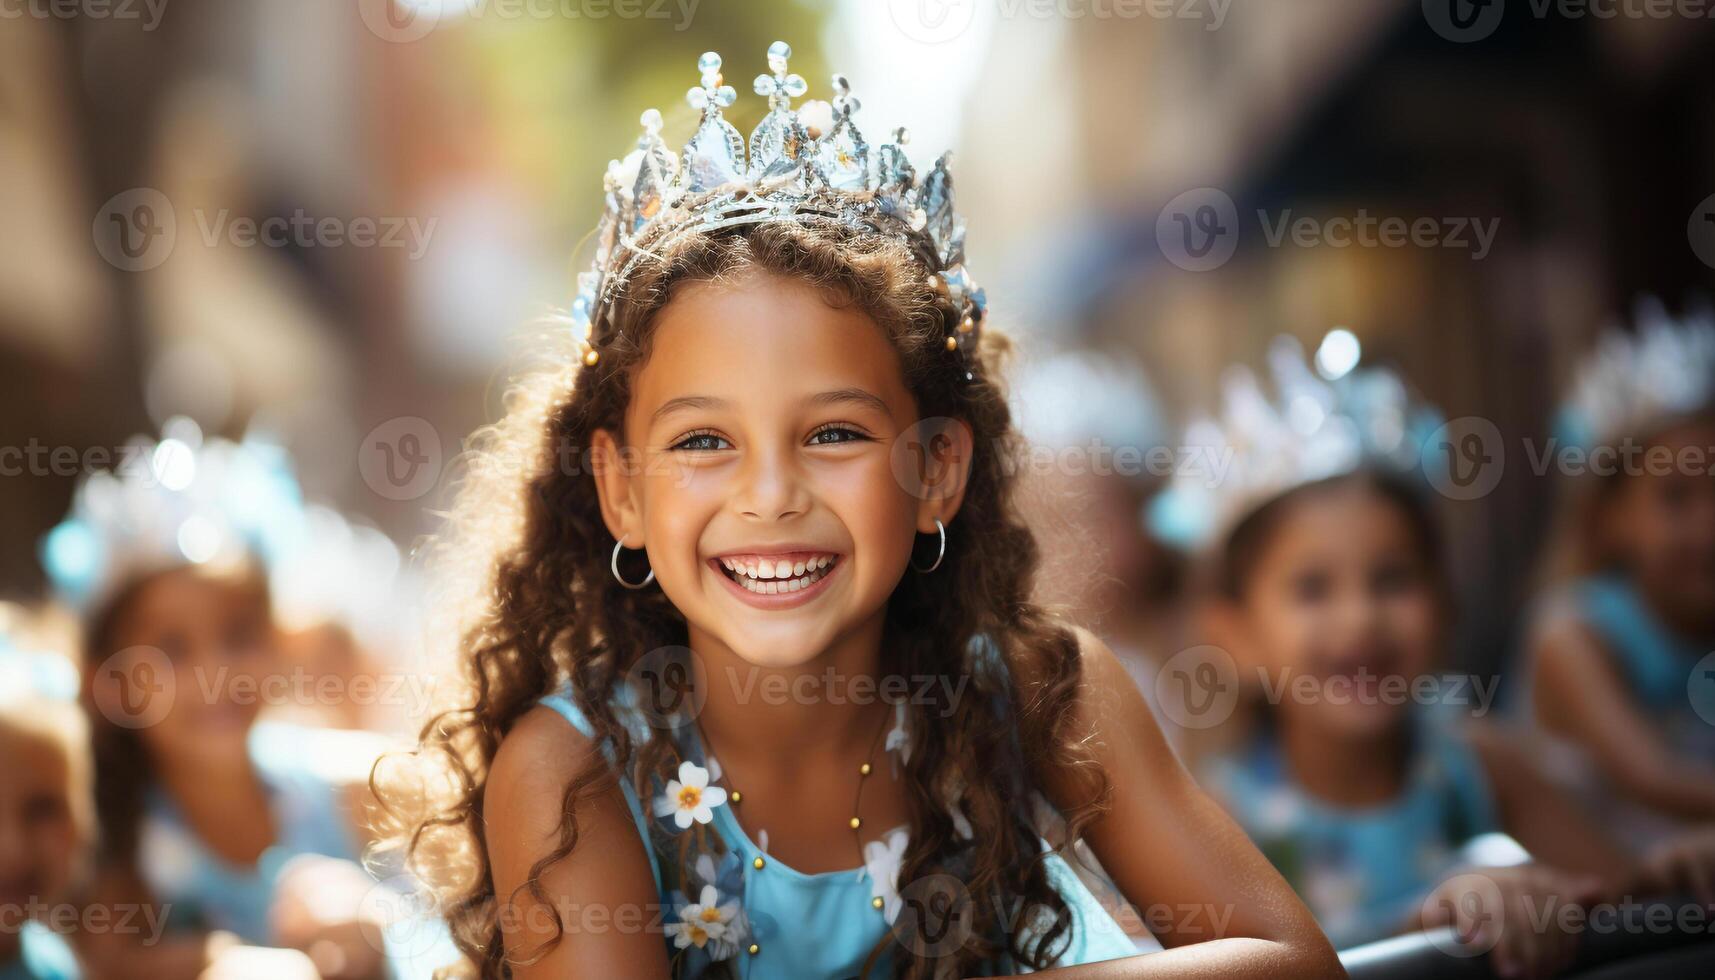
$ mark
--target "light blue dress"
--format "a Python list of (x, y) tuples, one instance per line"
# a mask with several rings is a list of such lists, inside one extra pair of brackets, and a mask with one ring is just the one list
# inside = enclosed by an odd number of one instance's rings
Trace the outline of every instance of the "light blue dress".
[(306, 746), (314, 742), (314, 731), (287, 724), (259, 722), (252, 729), (247, 740), (252, 763), (267, 791), (279, 839), (262, 854), (253, 867), (237, 867), (211, 852), (188, 826), (175, 804), (157, 785), (150, 790), (140, 842), (140, 867), (153, 895), (171, 907), (167, 921), (171, 929), (218, 929), (232, 932), (251, 944), (269, 945), (274, 941), (268, 914), (281, 873), (291, 859), (306, 854), (356, 861), (360, 846), (345, 807), (342, 790), (317, 772)]
[(39, 923), (27, 922), (20, 932), (21, 943), (20, 957), (8, 963), (0, 963), (0, 980), (80, 980), (82, 974), (74, 955), (63, 938)]
[(1630, 582), (1617, 575), (1599, 575), (1572, 583), (1566, 595), (1571, 611), (1599, 637), (1628, 686), (1633, 702), (1646, 714), (1659, 722), (1663, 736), (1674, 751), (1715, 760), (1715, 702), (1715, 681), (1691, 677), (1694, 668), (1712, 649), (1674, 633), (1649, 610)]
[(1390, 802), (1367, 808), (1340, 807), (1312, 797), (1294, 783), (1276, 740), (1264, 734), (1236, 756), (1217, 760), (1208, 767), (1206, 785), (1304, 900), (1338, 949), (1395, 935), (1434, 887), (1463, 862), (1462, 848), (1475, 837), (1498, 830), (1498, 817), (1485, 771), (1470, 747), (1437, 724), (1422, 722), (1415, 726), (1417, 748), (1402, 793)]
[[(1565, 616), (1583, 624), (1598, 639), (1622, 679), (1631, 703), (1652, 722), (1663, 743), (1678, 756), (1715, 763), (1715, 675), (1696, 669), (1712, 649), (1673, 632), (1655, 616), (1629, 581), (1619, 575), (1601, 574), (1574, 581), (1545, 600), (1544, 617)], [(1514, 708), (1530, 721), (1537, 737), (1536, 752), (1544, 771), (1576, 797), (1628, 848), (1641, 852), (1690, 826), (1672, 817), (1651, 810), (1615, 788), (1589, 759), (1579, 743), (1534, 723), (1532, 692), (1533, 679), (1527, 676)]]
[[(748, 836), (727, 805), (715, 806), (711, 825), (728, 849), (717, 868), (710, 859), (702, 864), (699, 881), (687, 890), (665, 876), (653, 847), (648, 847), (651, 815), (638, 798), (629, 777), (619, 779), (635, 825), (649, 855), (658, 894), (662, 895), (666, 923), (670, 928), (687, 902), (699, 902), (703, 884), (713, 884), (722, 903), (736, 900), (742, 908), (734, 921), (741, 923), (742, 939), (728, 949), (688, 947), (680, 951), (669, 938), (667, 952), (685, 956), (685, 976), (695, 977), (708, 968), (717, 954), (730, 963), (735, 975), (746, 980), (805, 980), (858, 977), (870, 952), (889, 934), (898, 903), (873, 904), (878, 895), (876, 876), (861, 868), (813, 874), (800, 872), (771, 857)], [(1138, 948), (1058, 854), (1047, 858), (1048, 875), (1073, 911), (1072, 937), (1057, 965), (1097, 962), (1136, 954)], [(566, 689), (541, 701), (588, 738), (595, 732)], [(683, 757), (703, 765), (707, 761), (690, 725), (676, 729)], [(649, 725), (635, 723), (635, 713), (622, 708), (616, 713), (635, 735), (649, 737)], [(889, 976), (891, 942), (871, 973), (875, 976)], [(671, 817), (658, 818), (658, 826), (670, 833), (677, 830)]]

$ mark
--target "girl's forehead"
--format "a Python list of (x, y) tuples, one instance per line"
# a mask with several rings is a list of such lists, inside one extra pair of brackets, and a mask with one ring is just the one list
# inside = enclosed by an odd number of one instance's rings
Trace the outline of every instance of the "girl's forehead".
[(860, 387), (887, 403), (894, 413), (909, 412), (910, 401), (898, 353), (882, 327), (855, 305), (834, 305), (829, 296), (808, 284), (775, 276), (755, 275), (724, 283), (696, 283), (682, 289), (658, 316), (650, 356), (637, 375), (632, 406), (639, 421), (646, 421), (660, 404), (689, 394), (704, 395), (735, 403), (771, 401), (776, 404), (832, 390)]

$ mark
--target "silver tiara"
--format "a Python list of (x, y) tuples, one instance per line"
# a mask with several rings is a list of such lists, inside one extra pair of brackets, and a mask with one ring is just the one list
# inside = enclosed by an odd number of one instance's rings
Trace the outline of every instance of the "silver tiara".
[(698, 128), (676, 157), (661, 138), (662, 115), (652, 107), (641, 115), (643, 132), (631, 154), (610, 163), (605, 178), (605, 211), (595, 235), (596, 253), (591, 269), (581, 274), (571, 312), (572, 326), (582, 339), (584, 363), (595, 365), (605, 338), (598, 337), (608, 310), (635, 266), (678, 235), (777, 221), (808, 223), (830, 221), (905, 242), (929, 271), (929, 285), (959, 312), (945, 346), (968, 360), (986, 311), (986, 296), (964, 270), (965, 223), (954, 211), (948, 152), (920, 179), (902, 149), (909, 139), (904, 127), (894, 130), (893, 141), (872, 149), (852, 119), (861, 106), (844, 75), (833, 76), (834, 102), (809, 101), (795, 110), (791, 102), (809, 90), (804, 78), (787, 70), (792, 48), (777, 41), (768, 50), (769, 73), (756, 76), (754, 89), (771, 107), (746, 142), (721, 113), (737, 99), (735, 89), (723, 81), (721, 56), (709, 51), (698, 58), (701, 84), (688, 90), (687, 102), (702, 113)]
[(1614, 443), (1626, 438), (1644, 439), (1652, 428), (1704, 410), (1715, 403), (1715, 314), (1704, 308), (1679, 321), (1671, 317), (1659, 299), (1650, 298), (1639, 302), (1635, 333), (1616, 328), (1603, 332), (1592, 352), (1582, 362), (1558, 419), (1560, 436), (1586, 446)]
[(1382, 367), (1355, 368), (1331, 381), (1313, 371), (1298, 340), (1282, 334), (1270, 344), (1267, 356), (1271, 386), (1243, 366), (1233, 365), (1224, 373), (1219, 409), (1188, 424), (1180, 451), (1186, 458), (1166, 487), (1151, 502), (1146, 522), (1159, 538), (1192, 551), (1220, 540), (1250, 512), (1297, 487), (1371, 467), (1400, 475), (1416, 471), (1429, 475), (1438, 464), (1429, 441), (1443, 421), (1440, 411), (1417, 397), (1397, 374)]

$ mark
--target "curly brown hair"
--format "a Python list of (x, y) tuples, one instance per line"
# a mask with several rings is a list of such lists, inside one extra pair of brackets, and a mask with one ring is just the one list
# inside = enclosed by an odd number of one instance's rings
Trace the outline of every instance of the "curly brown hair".
[[(594, 479), (585, 461), (596, 429), (620, 430), (635, 372), (648, 356), (656, 316), (684, 284), (762, 272), (807, 281), (835, 304), (856, 306), (887, 332), (922, 417), (957, 418), (969, 426), (977, 447), (958, 518), (947, 529), (946, 559), (934, 575), (906, 575), (886, 606), (885, 669), (951, 682), (909, 706), (912, 749), (903, 770), (911, 817), (901, 884), (943, 871), (956, 874), (973, 896), (974, 936), (955, 955), (934, 961), (894, 954), (896, 976), (925, 979), (951, 967), (957, 976), (1011, 962), (1042, 969), (1070, 943), (1073, 913), (1049, 879), (1034, 808), (1042, 767), (1073, 774), (1081, 801), (1064, 810), (1054, 852), (1066, 852), (1106, 804), (1109, 786), (1074, 719), (1081, 674), (1079, 639), (1030, 598), (1038, 546), (1012, 505), (1014, 461), (1021, 448), (997, 374), (1008, 343), (992, 330), (965, 360), (947, 348), (958, 313), (931, 285), (929, 262), (895, 238), (813, 218), (682, 234), (655, 243), (609, 310), (599, 362), (584, 364), (568, 331), (534, 337), (533, 366), (511, 388), (504, 420), (477, 433), (447, 526), (427, 553), (454, 591), (442, 606), (454, 611), (465, 685), (456, 704), (425, 724), (417, 751), (379, 764), (371, 780), (401, 854), (434, 891), (458, 946), (485, 979), (510, 975), (483, 836), (483, 802), (489, 768), (503, 740), (522, 715), (566, 684), (614, 763), (584, 771), (565, 788), (558, 845), (534, 866), (527, 887), (543, 903), (540, 875), (571, 852), (579, 840), (578, 801), (629, 777), (642, 800), (678, 766), (677, 749), (665, 738), (637, 739), (616, 714), (612, 697), (634, 663), (651, 651), (688, 642), (686, 622), (661, 591), (619, 588), (607, 567), (615, 541), (602, 520)], [(1008, 669), (986, 671), (970, 659), (974, 639), (988, 637)], [(680, 845), (648, 841), (663, 868), (685, 868)], [(948, 809), (948, 786), (974, 833), (958, 833)], [(871, 952), (865, 973), (872, 973), (888, 940)], [(953, 696), (963, 675), (972, 690)]]

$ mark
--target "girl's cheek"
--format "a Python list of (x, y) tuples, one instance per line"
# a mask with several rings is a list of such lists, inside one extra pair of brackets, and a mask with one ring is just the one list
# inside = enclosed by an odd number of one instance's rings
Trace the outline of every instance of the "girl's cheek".
[(1394, 600), (1388, 619), (1393, 644), (1403, 656), (1405, 663), (1401, 663), (1401, 672), (1412, 676), (1427, 672), (1433, 664), (1441, 626), (1439, 604), (1431, 595), (1415, 592)]

